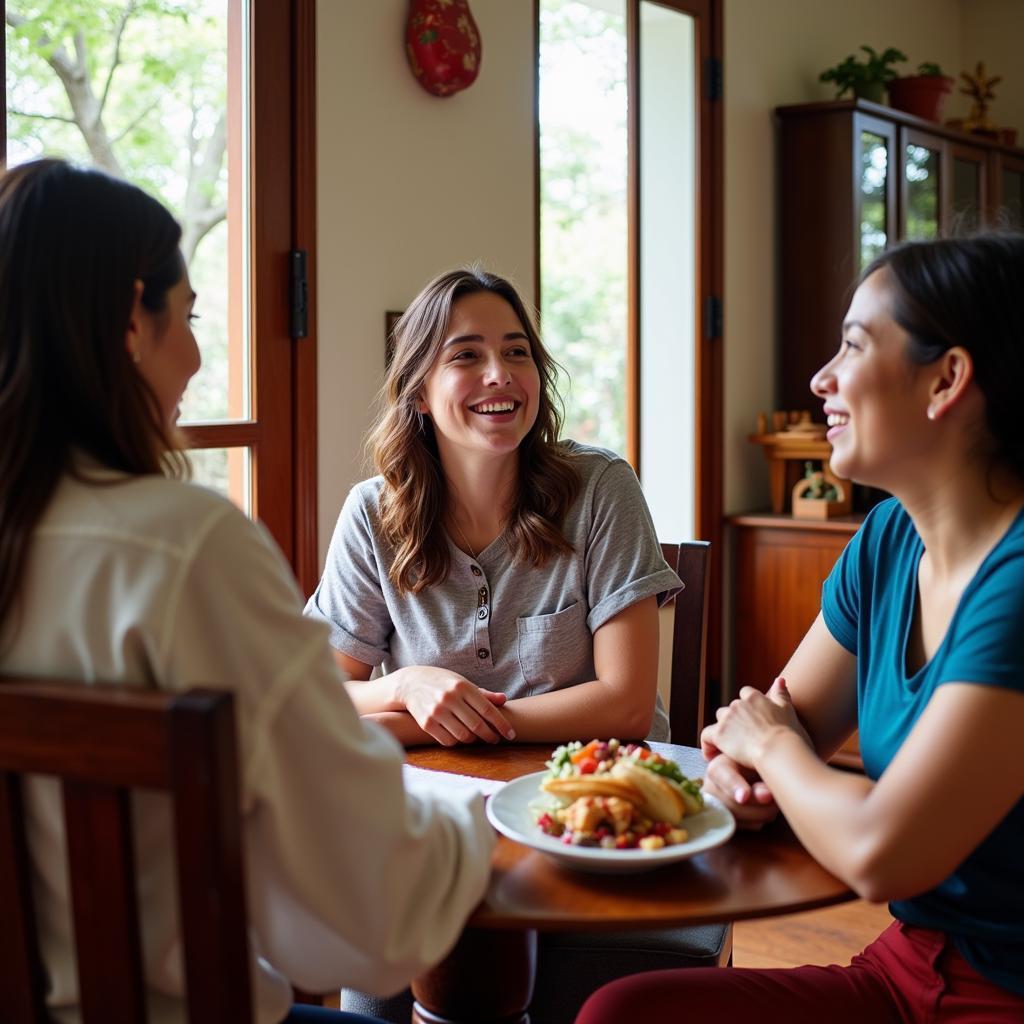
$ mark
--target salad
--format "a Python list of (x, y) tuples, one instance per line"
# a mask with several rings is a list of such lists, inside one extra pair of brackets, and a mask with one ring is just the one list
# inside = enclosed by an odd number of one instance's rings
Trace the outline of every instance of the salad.
[(585, 744), (576, 741), (557, 747), (546, 764), (548, 771), (540, 786), (548, 799), (536, 807), (538, 828), (568, 845), (596, 846), (608, 849), (657, 849), (687, 841), (688, 831), (681, 825), (685, 816), (699, 813), (703, 808), (701, 781), (688, 779), (674, 762), (638, 744), (621, 744), (617, 739), (595, 740)]

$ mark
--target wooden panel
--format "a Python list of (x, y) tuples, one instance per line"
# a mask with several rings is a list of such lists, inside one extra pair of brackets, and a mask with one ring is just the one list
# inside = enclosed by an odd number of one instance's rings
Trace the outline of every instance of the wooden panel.
[[(841, 523), (803, 524), (788, 517), (738, 517), (731, 522), (735, 535), (735, 691), (747, 684), (766, 690), (788, 660), (820, 610), (822, 585), (855, 529), (860, 517), (848, 517)], [(833, 761), (846, 767), (860, 767), (859, 750), (855, 737), (850, 739)]]
[(63, 788), (68, 857), (79, 982), (79, 1000), (82, 1019), (87, 1024), (97, 1024), (105, 1020), (146, 1024), (146, 1013), (131, 826), (130, 797), (124, 789), (64, 779)]
[(766, 689), (784, 665), (818, 613), (821, 599), (821, 585), (849, 538), (841, 533), (794, 529), (754, 528), (739, 529), (737, 547), (736, 683)]
[(784, 261), (780, 282), (780, 313), (785, 352), (779, 363), (779, 393), (784, 409), (813, 408), (808, 384), (812, 376), (834, 351), (845, 306), (845, 290), (856, 272), (854, 227), (853, 128), (850, 113), (826, 114), (782, 119), (780, 136), (779, 217), (780, 243)]

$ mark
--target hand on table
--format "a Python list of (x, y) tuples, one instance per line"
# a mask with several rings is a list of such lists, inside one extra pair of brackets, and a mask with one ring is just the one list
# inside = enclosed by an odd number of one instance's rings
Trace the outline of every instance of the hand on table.
[(796, 714), (784, 678), (778, 677), (766, 694), (751, 687), (743, 687), (739, 698), (716, 712), (717, 722), (703, 730), (701, 737), (702, 752), (709, 762), (705, 785), (727, 805), (741, 827), (758, 828), (777, 817), (778, 809), (771, 792), (754, 768), (766, 740), (773, 731), (782, 728), (796, 731), (806, 742), (810, 742)]
[(718, 754), (711, 757), (705, 777), (704, 790), (719, 798), (733, 814), (739, 827), (754, 830), (759, 829), (777, 817), (779, 810), (767, 785), (750, 769), (745, 768), (724, 754)]
[(490, 743), (515, 739), (515, 733), (511, 725), (498, 709), (506, 702), (506, 695), (479, 687), (458, 674), (445, 669), (423, 666), (401, 670), (404, 679), (396, 686), (396, 695), (423, 731), (442, 745), (449, 746), (481, 740)]

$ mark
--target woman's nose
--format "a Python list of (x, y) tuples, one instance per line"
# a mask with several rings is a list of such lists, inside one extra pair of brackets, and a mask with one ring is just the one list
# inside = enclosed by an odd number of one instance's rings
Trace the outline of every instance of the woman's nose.
[(501, 386), (511, 382), (511, 374), (509, 369), (504, 361), (501, 357), (497, 356), (488, 360), (485, 369), (485, 382), (490, 385), (496, 385)]
[(835, 376), (833, 370), (833, 364), (835, 360), (833, 359), (820, 368), (812, 377), (810, 381), (810, 389), (816, 396), (824, 398), (835, 391)]

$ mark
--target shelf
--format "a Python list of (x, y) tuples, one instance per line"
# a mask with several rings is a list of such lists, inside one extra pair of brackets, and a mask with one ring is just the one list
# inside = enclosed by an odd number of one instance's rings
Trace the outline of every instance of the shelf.
[(786, 514), (776, 514), (769, 511), (746, 513), (728, 516), (725, 521), (733, 526), (768, 528), (788, 530), (809, 530), (817, 532), (846, 534), (852, 537), (864, 520), (864, 514), (853, 514), (825, 520), (803, 519)]

